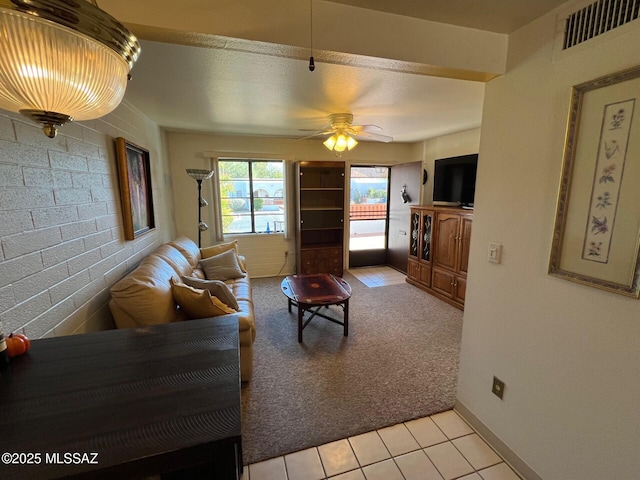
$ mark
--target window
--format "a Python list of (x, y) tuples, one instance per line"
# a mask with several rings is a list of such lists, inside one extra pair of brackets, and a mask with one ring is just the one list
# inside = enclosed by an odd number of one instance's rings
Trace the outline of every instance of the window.
[(258, 233), (284, 232), (285, 208), (283, 193), (284, 189), (284, 161), (226, 159), (219, 159), (218, 164), (223, 234)]

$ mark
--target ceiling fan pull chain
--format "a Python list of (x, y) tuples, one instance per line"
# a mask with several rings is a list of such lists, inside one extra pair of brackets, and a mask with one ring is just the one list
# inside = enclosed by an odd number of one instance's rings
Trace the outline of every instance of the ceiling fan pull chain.
[(310, 53), (311, 53), (309, 61), (309, 69), (312, 73), (315, 69), (315, 67), (313, 53), (313, 0), (310, 0)]

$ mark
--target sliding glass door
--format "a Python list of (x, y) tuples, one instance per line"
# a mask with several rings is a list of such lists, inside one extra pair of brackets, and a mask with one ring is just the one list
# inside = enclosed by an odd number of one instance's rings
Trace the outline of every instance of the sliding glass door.
[(389, 167), (361, 166), (352, 166), (350, 170), (349, 247), (349, 267), (358, 267), (376, 265), (383, 265), (387, 263), (387, 257), (388, 210), (387, 201), (389, 189)]

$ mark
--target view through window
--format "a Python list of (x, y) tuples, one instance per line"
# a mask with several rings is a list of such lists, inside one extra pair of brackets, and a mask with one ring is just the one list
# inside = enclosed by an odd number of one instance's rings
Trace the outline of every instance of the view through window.
[(228, 159), (219, 159), (218, 166), (223, 230), (223, 234), (258, 233), (265, 233), (284, 232), (285, 205), (284, 200), (284, 161)]

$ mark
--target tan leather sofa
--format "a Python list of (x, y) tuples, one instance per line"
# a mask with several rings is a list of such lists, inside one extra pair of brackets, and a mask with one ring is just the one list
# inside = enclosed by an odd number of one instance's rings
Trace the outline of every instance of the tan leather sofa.
[[(162, 245), (146, 258), (131, 272), (111, 288), (111, 299), (109, 305), (117, 328), (136, 328), (151, 325), (186, 320), (184, 313), (179, 310), (173, 296), (170, 281), (172, 277), (190, 276), (205, 279), (204, 273), (199, 265), (201, 252), (196, 243), (186, 237), (181, 237)], [(224, 281), (236, 298), (240, 310), (237, 314), (239, 322), (240, 366), (242, 381), (249, 381), (252, 375), (253, 355), (253, 343), (256, 335), (251, 285), (248, 274), (246, 277)]]

